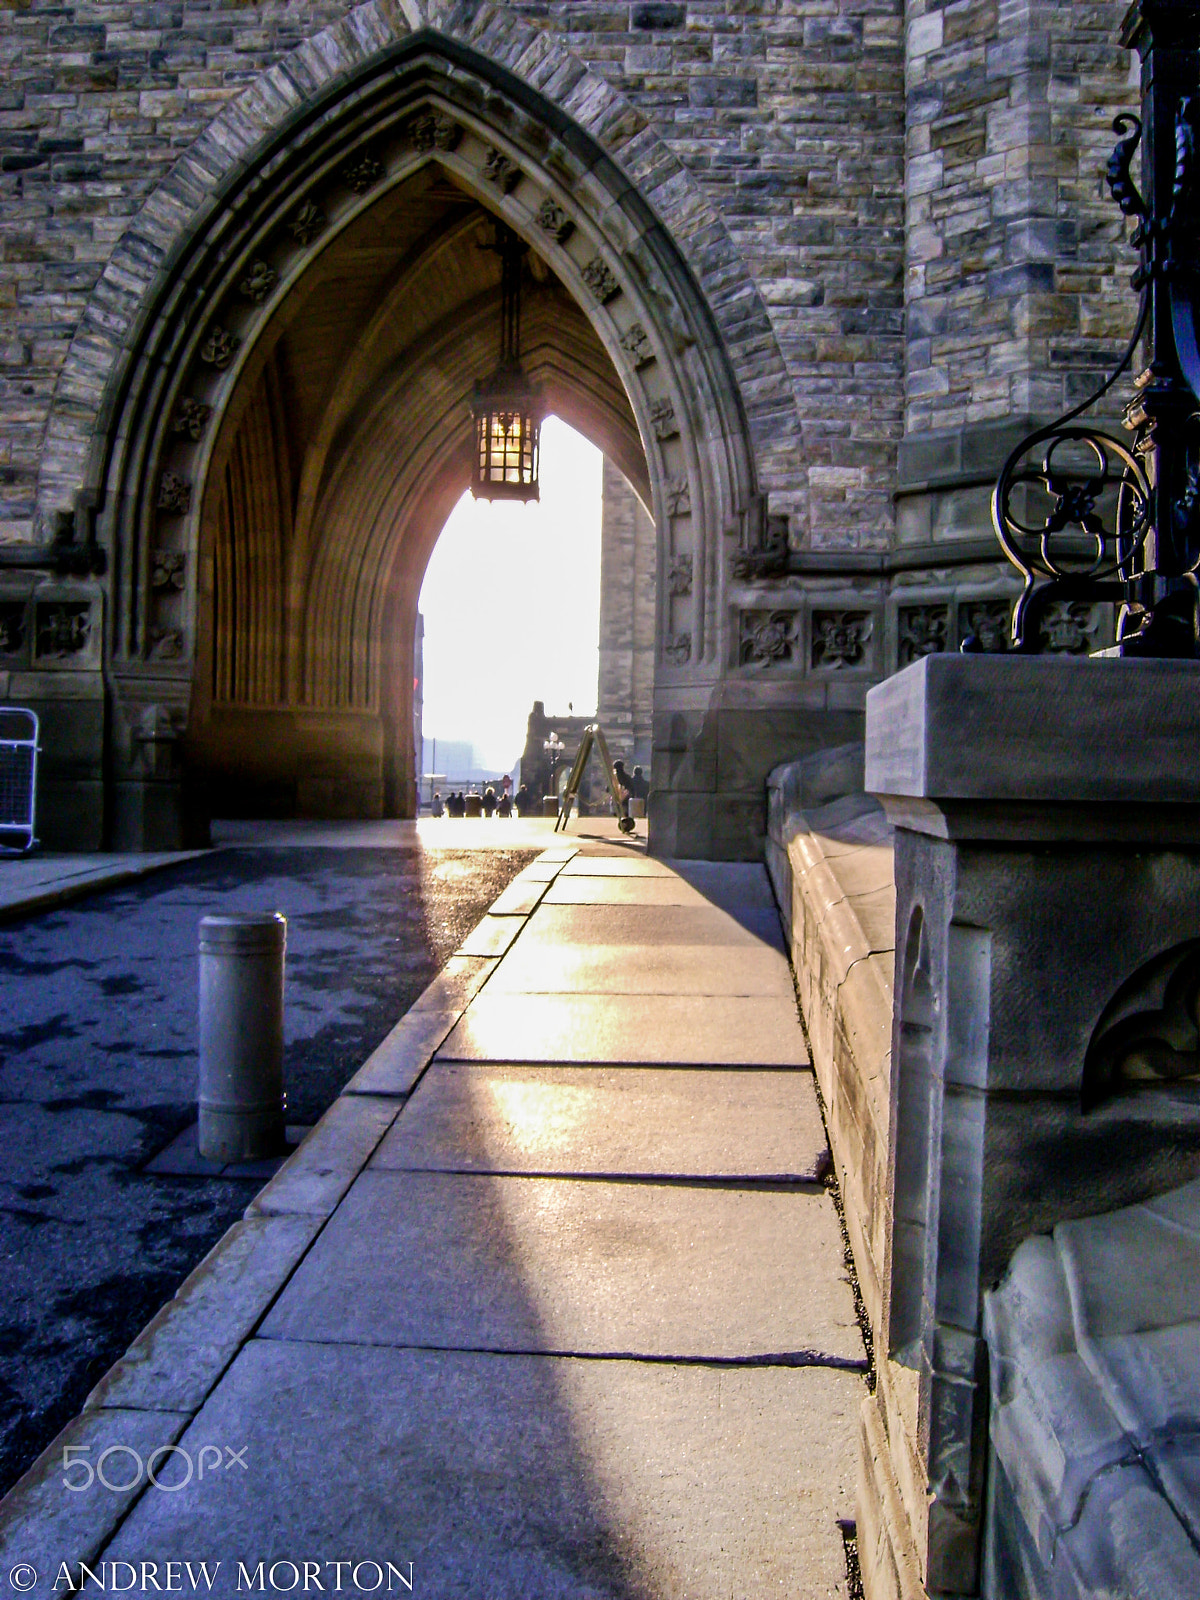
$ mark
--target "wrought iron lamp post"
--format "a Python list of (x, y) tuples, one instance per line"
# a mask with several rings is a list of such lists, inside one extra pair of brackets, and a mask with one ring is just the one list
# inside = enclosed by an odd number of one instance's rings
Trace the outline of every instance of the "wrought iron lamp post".
[(513, 499), (525, 502), (539, 499), (539, 445), (541, 410), (540, 395), (528, 379), (520, 363), (520, 315), (521, 275), (525, 246), (506, 224), (496, 223), (495, 249), (501, 258), (501, 332), (499, 365), (487, 380), (475, 384), (472, 399), (475, 447), (471, 490), (476, 499)]
[[(1058, 601), (1110, 601), (1118, 605), (1117, 644), (1122, 656), (1200, 657), (1200, 329), (1200, 0), (1136, 0), (1124, 20), (1120, 42), (1141, 57), (1141, 115), (1121, 114), (1113, 124), (1119, 140), (1105, 172), (1113, 200), (1137, 224), (1130, 241), (1140, 258), (1131, 283), (1141, 296), (1138, 320), (1123, 359), (1095, 393), (1054, 423), (1027, 436), (1005, 462), (993, 494), (993, 523), (1004, 552), (1022, 574), (1025, 586), (1013, 612), (1012, 647), (1031, 653), (1041, 648), (1048, 606)], [(1123, 412), (1128, 440), (1081, 420), (1129, 367), (1144, 339), (1147, 359)], [(1131, 172), (1140, 145), (1142, 169), (1140, 189)]]

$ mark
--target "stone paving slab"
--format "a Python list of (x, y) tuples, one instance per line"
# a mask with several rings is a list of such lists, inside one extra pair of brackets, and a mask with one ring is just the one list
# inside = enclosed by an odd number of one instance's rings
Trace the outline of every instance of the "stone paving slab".
[(564, 870), (547, 890), (544, 900), (545, 905), (579, 905), (708, 906), (709, 902), (703, 894), (676, 875), (664, 876), (587, 876), (579, 875), (568, 877)]
[(248, 1218), (234, 1225), (90, 1394), (85, 1409), (112, 1408), (184, 1412), (196, 1411), (307, 1250), (323, 1223), (320, 1218), (292, 1215)]
[(677, 874), (712, 905), (735, 912), (750, 910), (765, 912), (778, 918), (777, 904), (765, 869), (760, 863), (733, 863), (675, 860), (668, 864)]
[(346, 1086), (344, 1093), (392, 1096), (404, 1096), (410, 1092), (438, 1048), (462, 1014), (461, 1008), (443, 1011), (427, 1009), (409, 1011), (390, 1032)]
[(830, 1370), (749, 1370), (331, 1347), (256, 1340), (247, 1347), (182, 1442), (195, 1454), (207, 1443), (244, 1445), (251, 1473), (216, 1473), (179, 1494), (146, 1494), (106, 1551), (106, 1559), (221, 1560), (213, 1600), (235, 1596), (238, 1559), (250, 1565), (324, 1557), (412, 1566), (413, 1593), (448, 1600), (815, 1600), (844, 1594), (845, 1562), (836, 1518), (852, 1516), (854, 1442), (861, 1381)]
[(841, 1234), (832, 1201), (824, 1191), (735, 1189), (682, 1185), (371, 1171), (359, 1178), (261, 1325), (267, 1338), (458, 1349), (624, 1355), (679, 1359), (735, 1359), (785, 1355), (863, 1362), (863, 1350), (849, 1285), (841, 1268)]
[(809, 1062), (794, 998), (670, 995), (511, 994), (484, 992), (468, 1009), (436, 1053), (435, 1060), (565, 1063), (742, 1066), (804, 1066)]
[(446, 1064), (432, 1067), (370, 1161), (371, 1169), (643, 1176), (788, 1182), (818, 1182), (828, 1167), (828, 1151), (811, 1074), (806, 1071), (739, 1071), (475, 1066)]
[(522, 934), (522, 949), (534, 940), (564, 948), (584, 948), (595, 945), (618, 946), (739, 946), (760, 951), (764, 945), (783, 954), (784, 946), (776, 911), (743, 912), (740, 918), (711, 905), (668, 906), (548, 905), (544, 900)]
[(188, 861), (207, 852), (190, 850), (170, 852), (73, 855), (41, 852), (19, 857), (0, 857), (0, 920), (17, 917), (63, 904), (101, 890), (121, 886), (164, 868)]
[(578, 854), (562, 868), (563, 877), (642, 877), (671, 878), (677, 875), (664, 860), (637, 855), (624, 856), (600, 855), (588, 852)]
[(520, 993), (631, 994), (684, 994), (717, 996), (758, 995), (788, 998), (795, 992), (790, 968), (781, 953), (770, 948), (672, 945), (613, 945), (569, 946), (536, 936), (539, 931), (535, 923), (512, 948), (490, 984), (489, 995)]

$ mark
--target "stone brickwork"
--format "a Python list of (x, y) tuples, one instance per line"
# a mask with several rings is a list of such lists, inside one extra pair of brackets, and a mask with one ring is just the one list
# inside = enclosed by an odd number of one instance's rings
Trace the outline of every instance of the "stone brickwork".
[[(458, 195), (506, 216), (539, 255), (540, 381), (556, 384), (653, 514), (657, 555), (652, 834), (671, 852), (744, 856), (762, 850), (765, 775), (779, 760), (859, 737), (866, 689), (905, 662), (975, 637), (998, 645), (1016, 582), (990, 539), (987, 487), (1019, 431), (1077, 396), (1117, 351), (1133, 312), (1122, 223), (1102, 192), (1112, 113), (1135, 98), (1128, 61), (1115, 39), (1124, 2), (828, 0), (445, 3), (441, 0), (65, 5), (29, 0), (0, 14), (0, 603), (21, 604), (29, 581), (4, 572), (65, 517), (109, 551), (96, 681), (72, 678), (72, 694), (109, 694), (118, 764), (89, 746), (88, 782), (121, 769), (138, 838), (149, 770), (174, 783), (167, 740), (147, 766), (143, 718), (196, 751), (195, 705), (220, 704), (249, 728), (251, 706), (321, 742), (316, 707), (376, 718), (407, 651), (391, 648), (415, 616), (415, 575), (464, 463), (438, 442), (438, 429), (461, 430), (487, 331), (478, 319), (396, 398), (424, 419), (429, 379), (438, 397), (437, 420), (396, 426), (427, 441), (401, 492), (413, 570), (389, 585), (383, 533), (397, 509), (370, 498), (380, 470), (335, 442), (365, 436), (371, 355), (384, 341), (360, 324), (358, 353), (336, 345), (339, 327), (373, 303), (364, 277), (356, 307), (312, 294), (368, 203), (418, 231), (423, 158), (454, 178), (437, 193), (447, 228)], [(257, 380), (286, 397), (280, 442), (278, 548), (247, 566), (266, 587), (223, 607), (247, 530), (206, 533), (209, 468), (249, 458)], [(369, 789), (387, 809), (412, 787), (395, 722), (372, 733), (385, 767)], [(1107, 641), (1103, 616), (1056, 617), (1049, 647), (1076, 653)], [(66, 676), (25, 681), (14, 662), (7, 692), (49, 705)], [(437, 308), (437, 272), (412, 287), (407, 304)], [(412, 326), (409, 350), (441, 334)], [(259, 504), (261, 483), (228, 503)]]
[[(631, 486), (615, 466), (605, 458), (602, 483), (601, 576), (598, 718), (614, 758), (622, 757), (630, 768), (636, 763), (650, 770), (653, 705), (657, 559), (655, 525)], [(668, 573), (668, 590), (677, 591), (674, 598), (685, 598), (692, 588), (691, 557), (679, 558)]]

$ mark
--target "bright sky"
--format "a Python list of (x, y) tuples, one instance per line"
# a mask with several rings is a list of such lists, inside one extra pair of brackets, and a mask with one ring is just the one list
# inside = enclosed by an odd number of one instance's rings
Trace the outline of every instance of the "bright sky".
[(544, 700), (548, 711), (566, 713), (570, 701), (577, 715), (591, 715), (597, 706), (602, 453), (556, 417), (548, 417), (541, 428), (540, 503), (476, 502), (468, 491), (451, 514), (430, 559), (419, 599), (425, 621), (423, 730), (426, 739), (467, 740), (475, 744), (478, 763), (498, 771), (510, 770), (523, 749), (528, 715), (535, 699)]

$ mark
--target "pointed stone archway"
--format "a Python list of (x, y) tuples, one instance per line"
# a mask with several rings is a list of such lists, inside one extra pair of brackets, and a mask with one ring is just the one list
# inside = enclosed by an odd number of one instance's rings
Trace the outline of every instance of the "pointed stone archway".
[[(593, 134), (529, 78), (581, 109), (571, 61), (524, 63), (525, 77), (478, 49), (430, 30), (384, 39), (359, 26), (356, 61), (336, 29), (325, 53), (310, 43), (218, 118), (116, 253), (76, 340), (59, 388), (43, 479), (44, 505), (76, 499), (76, 524), (93, 522), (112, 559), (105, 585), (104, 674), (109, 703), (105, 793), (107, 837), (121, 844), (169, 843), (183, 827), (190, 792), (179, 749), (201, 774), (290, 742), (293, 756), (345, 775), (354, 749), (364, 778), (338, 804), (402, 813), (412, 784), (395, 730), (409, 724), (403, 701), (381, 716), (380, 684), (406, 682), (415, 599), (431, 544), (467, 478), (464, 397), (481, 369), (493, 293), (469, 236), (482, 211), (501, 217), (527, 242), (541, 279), (531, 300), (532, 364), (557, 410), (602, 445), (653, 509), (659, 553), (652, 845), (677, 854), (757, 854), (762, 802), (758, 779), (745, 783), (745, 749), (757, 742), (758, 767), (788, 752), (769, 748), (773, 712), (739, 681), (730, 702), (724, 681), (738, 651), (724, 608), (723, 539), (754, 547), (768, 531), (757, 455), (772, 449), (765, 386), (773, 358), (744, 293), (728, 293), (727, 241), (715, 236), (700, 250), (723, 294), (719, 312), (666, 226)], [(329, 291), (338, 261), (376, 249), (381, 270), (359, 272), (356, 339), (327, 381), (299, 463), (279, 457), (280, 348), (296, 329), (346, 310)], [(288, 548), (252, 551), (243, 533), (273, 498)], [(742, 737), (720, 777), (714, 712), (733, 703)], [(653, 139), (632, 125), (618, 131), (631, 166), (653, 162)], [(706, 218), (693, 206), (687, 233), (693, 256)], [(742, 404), (742, 378), (757, 369), (756, 407)], [(440, 217), (421, 231), (409, 225), (420, 204)], [(686, 184), (666, 198), (687, 222)], [(611, 98), (592, 110), (613, 137)], [(230, 520), (240, 473), (243, 532)], [(378, 25), (383, 9), (368, 5), (353, 16)], [(343, 735), (324, 748), (321, 733), (341, 724)], [(307, 403), (290, 383), (285, 407)], [(458, 295), (436, 299), (451, 277)]]

